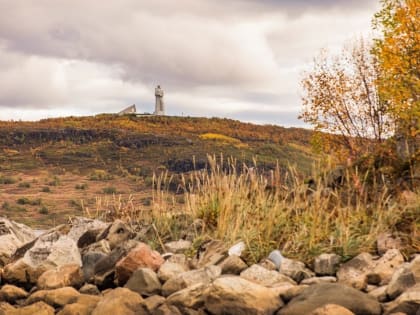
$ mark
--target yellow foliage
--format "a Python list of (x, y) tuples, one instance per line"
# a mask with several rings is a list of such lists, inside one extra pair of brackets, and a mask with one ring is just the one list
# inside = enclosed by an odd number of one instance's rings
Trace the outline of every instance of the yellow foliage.
[(247, 145), (243, 143), (238, 139), (227, 136), (222, 134), (212, 133), (206, 133), (201, 135), (200, 134), (199, 138), (205, 140), (210, 140), (217, 141), (224, 144), (232, 144), (236, 146), (237, 147), (246, 147)]

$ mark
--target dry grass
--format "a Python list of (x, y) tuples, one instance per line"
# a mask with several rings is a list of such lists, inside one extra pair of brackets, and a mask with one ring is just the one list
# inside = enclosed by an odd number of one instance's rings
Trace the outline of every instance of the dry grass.
[[(243, 167), (242, 171), (238, 173), (235, 161), (230, 161), (228, 169), (221, 169), (222, 162), (216, 163), (216, 157), (209, 157), (210, 169), (193, 172), (189, 178), (184, 178), (184, 204), (179, 204), (167, 188), (172, 178), (166, 173), (154, 177), (154, 191), (151, 211), (139, 211), (128, 202), (125, 206), (118, 200), (116, 209), (128, 220), (151, 224), (159, 230), (159, 238), (168, 239), (181, 237), (186, 228), (196, 218), (204, 220), (204, 228), (201, 232), (211, 237), (225, 240), (229, 245), (242, 239), (247, 245), (247, 260), (255, 262), (267, 255), (269, 251), (278, 248), (287, 256), (309, 261), (316, 255), (327, 252), (336, 252), (347, 259), (363, 251), (374, 252), (376, 236), (382, 232), (391, 232), (399, 235), (403, 240), (405, 254), (420, 251), (419, 233), (420, 215), (420, 198), (418, 193), (410, 202), (403, 203), (392, 196), (384, 184), (375, 183), (365, 184), (367, 176), (362, 176), (355, 170), (347, 170), (344, 183), (337, 189), (328, 188), (328, 176), (317, 176), (318, 180), (311, 185), (316, 188), (310, 189), (296, 174), (292, 168), (287, 174), (281, 174), (278, 169), (268, 174), (260, 174), (256, 168)], [(195, 235), (200, 239), (204, 235)]]

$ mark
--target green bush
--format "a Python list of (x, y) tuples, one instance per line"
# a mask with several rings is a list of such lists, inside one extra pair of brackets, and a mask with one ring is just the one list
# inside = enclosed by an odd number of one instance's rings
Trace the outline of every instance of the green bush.
[(89, 179), (95, 181), (100, 181), (111, 180), (115, 177), (114, 176), (108, 173), (104, 170), (95, 170), (90, 174)]
[(21, 188), (30, 188), (31, 186), (29, 182), (22, 182), (20, 183), (19, 183), (18, 187)]
[(17, 199), (16, 203), (22, 205), (40, 205), (42, 201), (38, 197), (38, 199), (29, 200), (31, 199), (24, 197)]
[(77, 184), (75, 185), (75, 189), (80, 190), (86, 190), (88, 186), (86, 183), (81, 183), (83, 184)]
[(44, 192), (48, 193), (52, 191), (51, 190), (50, 187), (46, 186), (44, 187), (43, 187), (41, 191)]
[(115, 187), (111, 186), (110, 187), (106, 187), (102, 189), (102, 192), (106, 194), (115, 194), (117, 193), (117, 189)]
[(16, 179), (12, 177), (8, 176), (0, 176), (0, 184), (12, 184), (16, 183)]
[(38, 211), (39, 213), (45, 215), (49, 213), (49, 211), (47, 207), (46, 206), (42, 206)]

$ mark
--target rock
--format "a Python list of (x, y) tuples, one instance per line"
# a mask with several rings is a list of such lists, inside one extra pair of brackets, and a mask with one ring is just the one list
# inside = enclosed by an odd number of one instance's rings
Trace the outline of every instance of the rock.
[(96, 285), (90, 284), (84, 284), (79, 290), (79, 291), (81, 294), (92, 295), (100, 295), (100, 292)]
[(175, 255), (171, 255), (167, 260), (168, 262), (175, 263), (183, 265), (187, 267), (188, 265), (188, 261), (187, 257), (183, 254), (173, 254)]
[(19, 260), (13, 263), (6, 265), (3, 271), (2, 276), (4, 282), (9, 283), (16, 284), (23, 287), (28, 288), (35, 284), (40, 275), (45, 271), (46, 271), (45, 267), (32, 268), (30, 265), (26, 264), (23, 259), (19, 259)]
[(80, 253), (74, 240), (63, 234), (63, 227), (57, 227), (57, 228), (37, 238), (33, 245), (24, 253), (23, 257), (5, 267), (3, 275), (7, 282), (26, 285), (27, 283), (34, 284), (40, 275), (47, 270), (69, 264), (74, 264), (81, 266), (82, 263)]
[(304, 279), (304, 280), (300, 282), (300, 284), (305, 285), (311, 285), (325, 283), (333, 283), (337, 282), (337, 281), (336, 277), (328, 276), (324, 276), (326, 277), (315, 277)]
[(164, 282), (177, 275), (184, 272), (188, 271), (188, 270), (187, 266), (183, 264), (175, 263), (169, 261), (165, 261), (161, 266), (158, 272), (158, 278)]
[(344, 264), (340, 267), (337, 273), (337, 278), (339, 283), (345, 284), (353, 287), (359, 290), (366, 288), (367, 284), (367, 275), (375, 266), (374, 262), (371, 255), (367, 253), (362, 253), (360, 254)]
[(392, 300), (394, 299), (406, 290), (416, 284), (416, 280), (415, 276), (411, 270), (409, 264), (403, 264), (393, 275), (387, 287), (386, 292), (389, 298)]
[(247, 265), (239, 256), (235, 255), (231, 255), (224, 259), (219, 265), (221, 267), (222, 273), (223, 274), (229, 274), (238, 275), (244, 270), (249, 267)]
[[(71, 227), (70, 230), (67, 235), (71, 238), (79, 245), (79, 241), (80, 239), (86, 232), (94, 230), (99, 231), (105, 230), (108, 226), (109, 224), (99, 220), (82, 217), (76, 217), (72, 218), (70, 223)], [(80, 247), (85, 247), (83, 246), (77, 246)]]
[(154, 296), (147, 297), (147, 298), (143, 300), (142, 305), (147, 312), (151, 314), (153, 314), (153, 311), (159, 307), (160, 305), (164, 304), (166, 300), (164, 297), (157, 295), (152, 295)]
[(94, 265), (93, 274), (94, 274), (93, 279), (95, 284), (101, 289), (112, 287), (114, 285), (115, 269), (117, 263), (134, 248), (138, 245), (138, 242), (130, 240), (123, 243), (113, 249), (110, 254), (106, 256), (99, 259)]
[(279, 272), (291, 278), (298, 283), (304, 279), (314, 277), (315, 275), (312, 271), (305, 267), (305, 264), (299, 261), (286, 258), (282, 258), (280, 265)]
[(294, 298), (299, 295), (308, 287), (310, 286), (306, 285), (303, 285), (301, 284), (297, 286), (293, 286), (283, 292), (280, 292), (280, 296), (285, 303), (287, 303)]
[(157, 308), (154, 312), (153, 315), (182, 315), (180, 311), (173, 305), (163, 304)]
[(390, 249), (400, 249), (401, 247), (401, 239), (399, 238), (394, 238), (391, 233), (382, 233), (377, 236), (376, 245), (377, 243), (377, 251), (379, 255), (383, 255), (387, 251)]
[(129, 226), (120, 220), (115, 220), (112, 224), (107, 227), (102, 233), (97, 236), (97, 241), (104, 239), (108, 241), (111, 250), (112, 250), (131, 238), (133, 238), (135, 235)]
[(154, 271), (149, 268), (140, 268), (133, 272), (133, 273), (126, 284), (125, 287), (143, 296), (150, 296), (160, 294), (162, 287), (158, 277)]
[[(102, 240), (92, 244), (83, 248), (82, 253), (83, 273), (86, 281), (88, 281), (94, 276), (95, 272), (95, 267), (98, 262), (103, 259), (104, 260), (109, 256), (111, 252), (109, 244), (106, 240)], [(119, 256), (117, 260), (121, 258)], [(120, 255), (125, 254), (124, 252)], [(115, 264), (117, 262), (114, 262), (114, 266)]]
[(17, 300), (26, 299), (29, 295), (26, 291), (21, 288), (11, 285), (5, 285), (1, 287), (0, 292), (0, 301), (5, 301), (14, 304)]
[(259, 265), (255, 264), (240, 273), (240, 277), (258, 284), (268, 287), (274, 287), (282, 283), (287, 282), (293, 284), (297, 284), (293, 280), (286, 276), (276, 271), (270, 271)]
[(409, 289), (403, 293), (395, 300), (387, 304), (385, 308), (385, 314), (390, 314), (399, 312), (407, 314), (415, 314), (415, 315), (419, 314), (420, 308), (420, 283)]
[(264, 259), (263, 261), (259, 263), (260, 266), (268, 270), (273, 271), (277, 271), (278, 269), (278, 268), (274, 262), (268, 259)]
[(221, 275), (221, 268), (218, 266), (210, 266), (204, 268), (188, 271), (171, 278), (162, 286), (162, 296), (168, 296), (176, 292), (195, 284), (201, 283), (208, 284), (212, 281), (217, 278)]
[(146, 243), (140, 243), (130, 251), (127, 255), (117, 262), (115, 269), (115, 274), (119, 285), (124, 285), (131, 276), (134, 271), (139, 268), (149, 268), (156, 272), (164, 262), (164, 260), (161, 255), (157, 252), (152, 250)]
[(338, 270), (341, 259), (341, 257), (335, 254), (321, 254), (315, 258), (313, 267), (316, 274), (320, 276), (334, 276)]
[(71, 265), (66, 265), (50, 270), (44, 272), (38, 279), (37, 284), (37, 288), (41, 290), (47, 290), (60, 288), (68, 286), (79, 288), (83, 285), (84, 281), (84, 277), (81, 269), (79, 265), (73, 264), (69, 264)]
[(343, 307), (339, 305), (333, 304), (328, 304), (318, 308), (317, 309), (310, 313), (310, 315), (355, 315), (354, 313)]
[(204, 298), (205, 292), (209, 284), (198, 283), (176, 292), (170, 295), (167, 299), (167, 303), (177, 306), (179, 308), (191, 308), (196, 309), (200, 308), (204, 306)]
[(384, 285), (388, 284), (390, 280), (396, 269), (404, 263), (404, 258), (398, 249), (389, 249), (377, 262), (376, 260), (376, 265), (372, 271), (367, 274), (367, 281), (369, 284), (380, 285)]
[(387, 286), (382, 286), (368, 292), (368, 294), (374, 297), (380, 302), (386, 302), (388, 299), (386, 292), (387, 288)]
[(317, 285), (313, 285), (303, 290), (301, 294), (294, 298), (282, 309), (276, 314), (281, 315), (294, 315), (309, 314), (318, 308), (328, 304), (335, 304), (346, 308), (356, 314), (373, 315), (381, 315), (381, 306), (376, 300), (376, 299), (353, 288), (339, 284), (319, 284)]
[(17, 249), (25, 244), (30, 242), (35, 239), (35, 235), (34, 231), (27, 226), (23, 224), (17, 223), (6, 218), (0, 217), (0, 268), (10, 262), (10, 259)]
[(229, 248), (228, 253), (229, 256), (236, 256), (240, 257), (245, 249), (246, 249), (246, 244), (242, 241), (240, 241)]
[(280, 269), (282, 262), (285, 258), (284, 258), (279, 250), (275, 250), (269, 253), (268, 260), (272, 262), (275, 266), (276, 271), (277, 270), (281, 270)]
[(143, 299), (140, 295), (126, 288), (118, 288), (111, 290), (105, 294), (103, 298), (99, 301), (92, 313), (92, 315), (103, 315), (107, 314), (118, 315), (138, 315), (147, 314), (146, 311), (142, 312), (140, 311), (143, 310), (142, 303)]
[(52, 315), (56, 314), (54, 308), (44, 302), (40, 301), (18, 309), (17, 308), (15, 312), (11, 312), (10, 315), (34, 315), (32, 314), (41, 315)]
[[(278, 296), (282, 296), (283, 295), (290, 290), (298, 286), (290, 283), (286, 282), (283, 283), (280, 283), (280, 284), (274, 287), (270, 288), (273, 292), (275, 292)], [(285, 301), (284, 298), (283, 301)]]
[(0, 302), (0, 315), (6, 315), (14, 313), (16, 310), (13, 306), (6, 302)]
[(200, 268), (213, 265), (216, 265), (222, 261), (226, 256), (227, 258), (227, 253), (228, 249), (223, 241), (216, 240), (212, 240), (202, 245), (198, 250), (197, 256), (198, 258), (197, 263), (196, 261), (197, 268)]
[(28, 297), (26, 304), (31, 304), (40, 301), (42, 301), (54, 307), (63, 307), (64, 305), (74, 303), (80, 295), (78, 291), (71, 287), (66, 287), (52, 290), (43, 290), (37, 291)]
[(181, 239), (181, 240), (165, 243), (164, 246), (167, 252), (176, 253), (183, 253), (188, 250), (192, 247), (192, 242), (190, 241)]
[(75, 302), (74, 303), (65, 305), (61, 311), (56, 314), (58, 315), (90, 315), (100, 300), (100, 297), (96, 296), (88, 295), (81, 294), (83, 295), (78, 296)]
[(270, 289), (237, 276), (227, 276), (216, 279), (210, 286), (205, 296), (205, 308), (212, 314), (234, 314), (239, 315), (258, 314), (272, 314), (278, 309), (283, 306), (282, 300)]

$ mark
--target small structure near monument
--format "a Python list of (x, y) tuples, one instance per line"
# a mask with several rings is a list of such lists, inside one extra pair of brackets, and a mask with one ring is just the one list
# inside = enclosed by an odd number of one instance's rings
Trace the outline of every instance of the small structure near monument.
[(135, 114), (136, 112), (136, 108), (135, 104), (132, 105), (119, 112), (118, 115), (122, 115), (129, 114)]
[(155, 104), (155, 110), (154, 115), (165, 115), (165, 110), (163, 98), (164, 94), (163, 88), (162, 90), (159, 84), (155, 89), (155, 95), (156, 99)]

